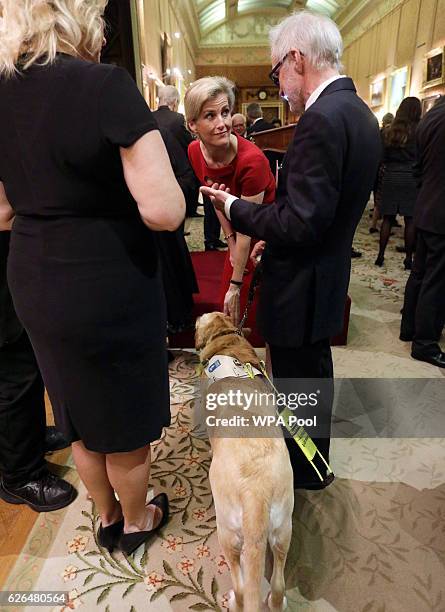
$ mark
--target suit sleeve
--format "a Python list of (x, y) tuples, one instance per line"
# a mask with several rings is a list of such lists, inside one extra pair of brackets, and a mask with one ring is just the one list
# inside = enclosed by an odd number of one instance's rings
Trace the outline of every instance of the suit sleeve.
[(174, 129), (174, 133), (176, 137), (185, 151), (187, 150), (188, 146), (193, 140), (193, 138), (190, 133), (187, 129), (185, 125), (185, 117), (181, 114), (177, 114), (179, 115), (178, 119), (175, 123)]
[(265, 240), (272, 246), (306, 246), (320, 243), (326, 231), (334, 219), (340, 195), (344, 151), (341, 136), (336, 131), (325, 115), (312, 110), (301, 118), (296, 130), (294, 139), (286, 156), (287, 169), (285, 189), (281, 189), (275, 204), (267, 206), (259, 206), (240, 199), (233, 202), (230, 213), (233, 226), (237, 231)]

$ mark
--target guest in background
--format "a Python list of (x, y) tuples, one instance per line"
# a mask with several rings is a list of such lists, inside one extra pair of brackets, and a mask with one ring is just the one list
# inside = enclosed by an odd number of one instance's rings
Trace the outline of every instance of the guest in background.
[(232, 114), (232, 131), (242, 137), (246, 137), (247, 126), (246, 125), (246, 119), (244, 115), (239, 113)]
[(272, 120), (272, 124), (274, 128), (278, 128), (282, 127), (282, 123), (280, 119), (279, 118), (275, 118)]
[(247, 137), (249, 137), (256, 133), (271, 129), (273, 129), (274, 126), (270, 123), (264, 120), (262, 110), (260, 104), (253, 102), (248, 105), (247, 110), (247, 117), (249, 125), (247, 129)]
[[(381, 192), (384, 170), (384, 163), (380, 162), (375, 184), (373, 190), (374, 207), (373, 210), (371, 226), (369, 230), (370, 234), (378, 233), (377, 222), (381, 219), (380, 206)], [(386, 113), (383, 117), (380, 131), (382, 139), (382, 156), (383, 158), (384, 144), (384, 136), (391, 124), (394, 118), (393, 113)]]
[[(234, 83), (223, 77), (206, 77), (196, 81), (188, 88), (185, 98), (185, 110), (189, 128), (198, 138), (189, 147), (189, 159), (201, 184), (225, 183), (232, 193), (241, 196), (256, 205), (273, 202), (275, 194), (275, 182), (266, 158), (259, 148), (249, 141), (232, 132), (232, 120), (231, 113), (234, 103)], [(227, 256), (222, 281), (222, 288), (224, 296), (224, 312), (230, 316), (234, 324), (238, 324), (240, 316), (240, 309), (246, 303), (248, 288), (243, 282), (251, 246), (250, 237), (234, 231), (230, 223), (222, 213), (218, 212), (218, 217), (221, 222), (230, 250)], [(249, 261), (249, 270), (253, 265)]]
[(150, 470), (150, 443), (160, 438), (163, 428), (170, 424), (168, 369), (165, 342), (165, 303), (154, 231), (177, 229), (184, 219), (185, 204), (152, 113), (128, 73), (120, 67), (98, 63), (104, 36), (103, 12), (106, 0), (49, 1), (3, 0), (0, 48), (0, 229), (7, 229), (14, 214), (8, 260), (8, 282), (16, 312), (30, 339), (51, 401), (57, 427), (72, 444), (72, 452), (78, 473), (93, 499), (101, 522), (97, 536), (100, 545), (110, 550), (118, 546), (129, 555), (168, 519), (168, 499), (163, 492), (145, 506)]
[[(159, 103), (158, 110), (154, 111), (153, 115), (159, 127), (169, 131), (178, 142), (187, 161), (187, 148), (193, 139), (190, 133), (186, 128), (184, 115), (177, 112), (180, 100), (180, 94), (176, 87), (170, 85), (159, 88)], [(183, 183), (182, 187), (186, 203), (186, 217), (190, 218), (203, 216), (197, 212), (199, 189), (199, 184), (192, 171), (191, 175), (187, 173), (187, 184), (185, 184), (185, 174), (183, 174)], [(181, 167), (185, 164), (181, 159)]]
[(403, 215), (405, 224), (404, 232), (405, 250), (406, 254), (404, 262), (405, 269), (411, 269), (415, 235), (415, 230), (413, 222), (414, 206), (417, 192), (415, 179), (413, 175), (413, 166), (416, 156), (415, 132), (421, 116), (421, 104), (419, 99), (415, 97), (408, 97), (403, 100), (390, 127), (383, 134), (384, 144), (383, 163), (385, 168), (383, 175), (381, 190), (380, 210), (383, 220), (380, 232), (380, 239), (379, 252), (374, 265), (383, 266), (386, 247), (390, 236), (391, 228), (395, 223), (397, 214)]
[(419, 189), (414, 212), (414, 222), (417, 234), (417, 245), (413, 267), (406, 286), (401, 327), (400, 340), (412, 342), (411, 354), (413, 358), (430, 363), (438, 367), (445, 368), (445, 353), (440, 349), (439, 340), (445, 323), (445, 174), (444, 170), (445, 150), (445, 103), (437, 104), (424, 115), (417, 129), (417, 163), (415, 167), (415, 175), (419, 181)]

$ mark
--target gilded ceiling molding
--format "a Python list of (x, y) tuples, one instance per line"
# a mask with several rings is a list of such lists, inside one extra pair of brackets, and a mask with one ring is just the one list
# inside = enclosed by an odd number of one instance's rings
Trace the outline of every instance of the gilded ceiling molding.
[(283, 18), (282, 14), (269, 15), (263, 14), (253, 15), (239, 17), (231, 21), (226, 22), (212, 31), (201, 39), (201, 47), (212, 46), (240, 44), (268, 45), (268, 35), (270, 28), (280, 22)]
[(255, 47), (232, 47), (231, 48), (223, 47), (224, 48), (201, 49), (196, 59), (196, 65), (270, 65), (270, 50), (269, 46)]

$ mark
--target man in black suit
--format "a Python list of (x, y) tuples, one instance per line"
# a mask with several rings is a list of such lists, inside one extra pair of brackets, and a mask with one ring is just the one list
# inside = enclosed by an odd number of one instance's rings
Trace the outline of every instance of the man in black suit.
[(175, 86), (168, 85), (160, 88), (159, 95), (159, 102), (158, 109), (153, 114), (159, 126), (164, 128), (173, 134), (181, 145), (185, 153), (187, 154), (188, 145), (192, 142), (193, 138), (185, 125), (185, 118), (183, 114), (177, 112), (180, 99), (179, 93)]
[(274, 125), (264, 120), (262, 110), (258, 103), (253, 102), (247, 106), (247, 117), (250, 124), (247, 130), (247, 139), (255, 133), (256, 133), (268, 130), (274, 128)]
[[(289, 17), (271, 31), (272, 56), (274, 67), (270, 75), (294, 113), (303, 113), (284, 160), (275, 203), (268, 206), (254, 205), (221, 191), (201, 188), (230, 219), (235, 230), (264, 240), (256, 246), (255, 255), (263, 249), (263, 275), (258, 316), (261, 330), (270, 347), (273, 374), (278, 387), (287, 379), (328, 379), (320, 388), (324, 399), (319, 404), (325, 412), (317, 415), (317, 425), (323, 420), (323, 428), (309, 431), (324, 457), (329, 460), (333, 367), (329, 339), (341, 329), (350, 274), (352, 240), (357, 226), (370, 195), (381, 153), (381, 144), (377, 120), (357, 94), (352, 80), (339, 74), (342, 40), (337, 27), (329, 18), (301, 10)], [(296, 488), (320, 489), (332, 480), (327, 477), (322, 484), (293, 440), (287, 440)]]
[(414, 221), (417, 232), (417, 244), (413, 268), (406, 286), (400, 337), (403, 341), (412, 341), (412, 357), (445, 369), (445, 355), (438, 343), (445, 321), (445, 175), (444, 171), (445, 149), (445, 104), (437, 103), (419, 123), (416, 136), (418, 161), (414, 169), (419, 179), (419, 189), (414, 214)]

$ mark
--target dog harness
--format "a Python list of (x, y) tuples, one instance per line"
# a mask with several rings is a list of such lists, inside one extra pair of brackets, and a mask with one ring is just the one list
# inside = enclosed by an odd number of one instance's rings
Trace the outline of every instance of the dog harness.
[[(286, 406), (280, 410), (276, 410), (277, 414), (283, 421), (285, 427), (315, 471), (322, 482), (332, 480), (333, 476), (333, 471), (318, 449), (315, 443), (302, 426), (295, 425), (291, 425), (288, 418), (294, 414), (292, 410)], [(248, 378), (252, 379), (259, 375), (264, 376), (274, 391), (279, 395), (279, 392), (270, 379), (268, 375), (263, 361), (260, 362), (260, 370), (248, 363), (243, 363), (233, 357), (225, 355), (214, 355), (203, 367), (204, 371), (206, 375), (212, 383), (218, 380), (230, 377), (244, 378)], [(327, 475), (325, 480), (314, 462), (315, 457), (319, 457), (327, 470)]]

